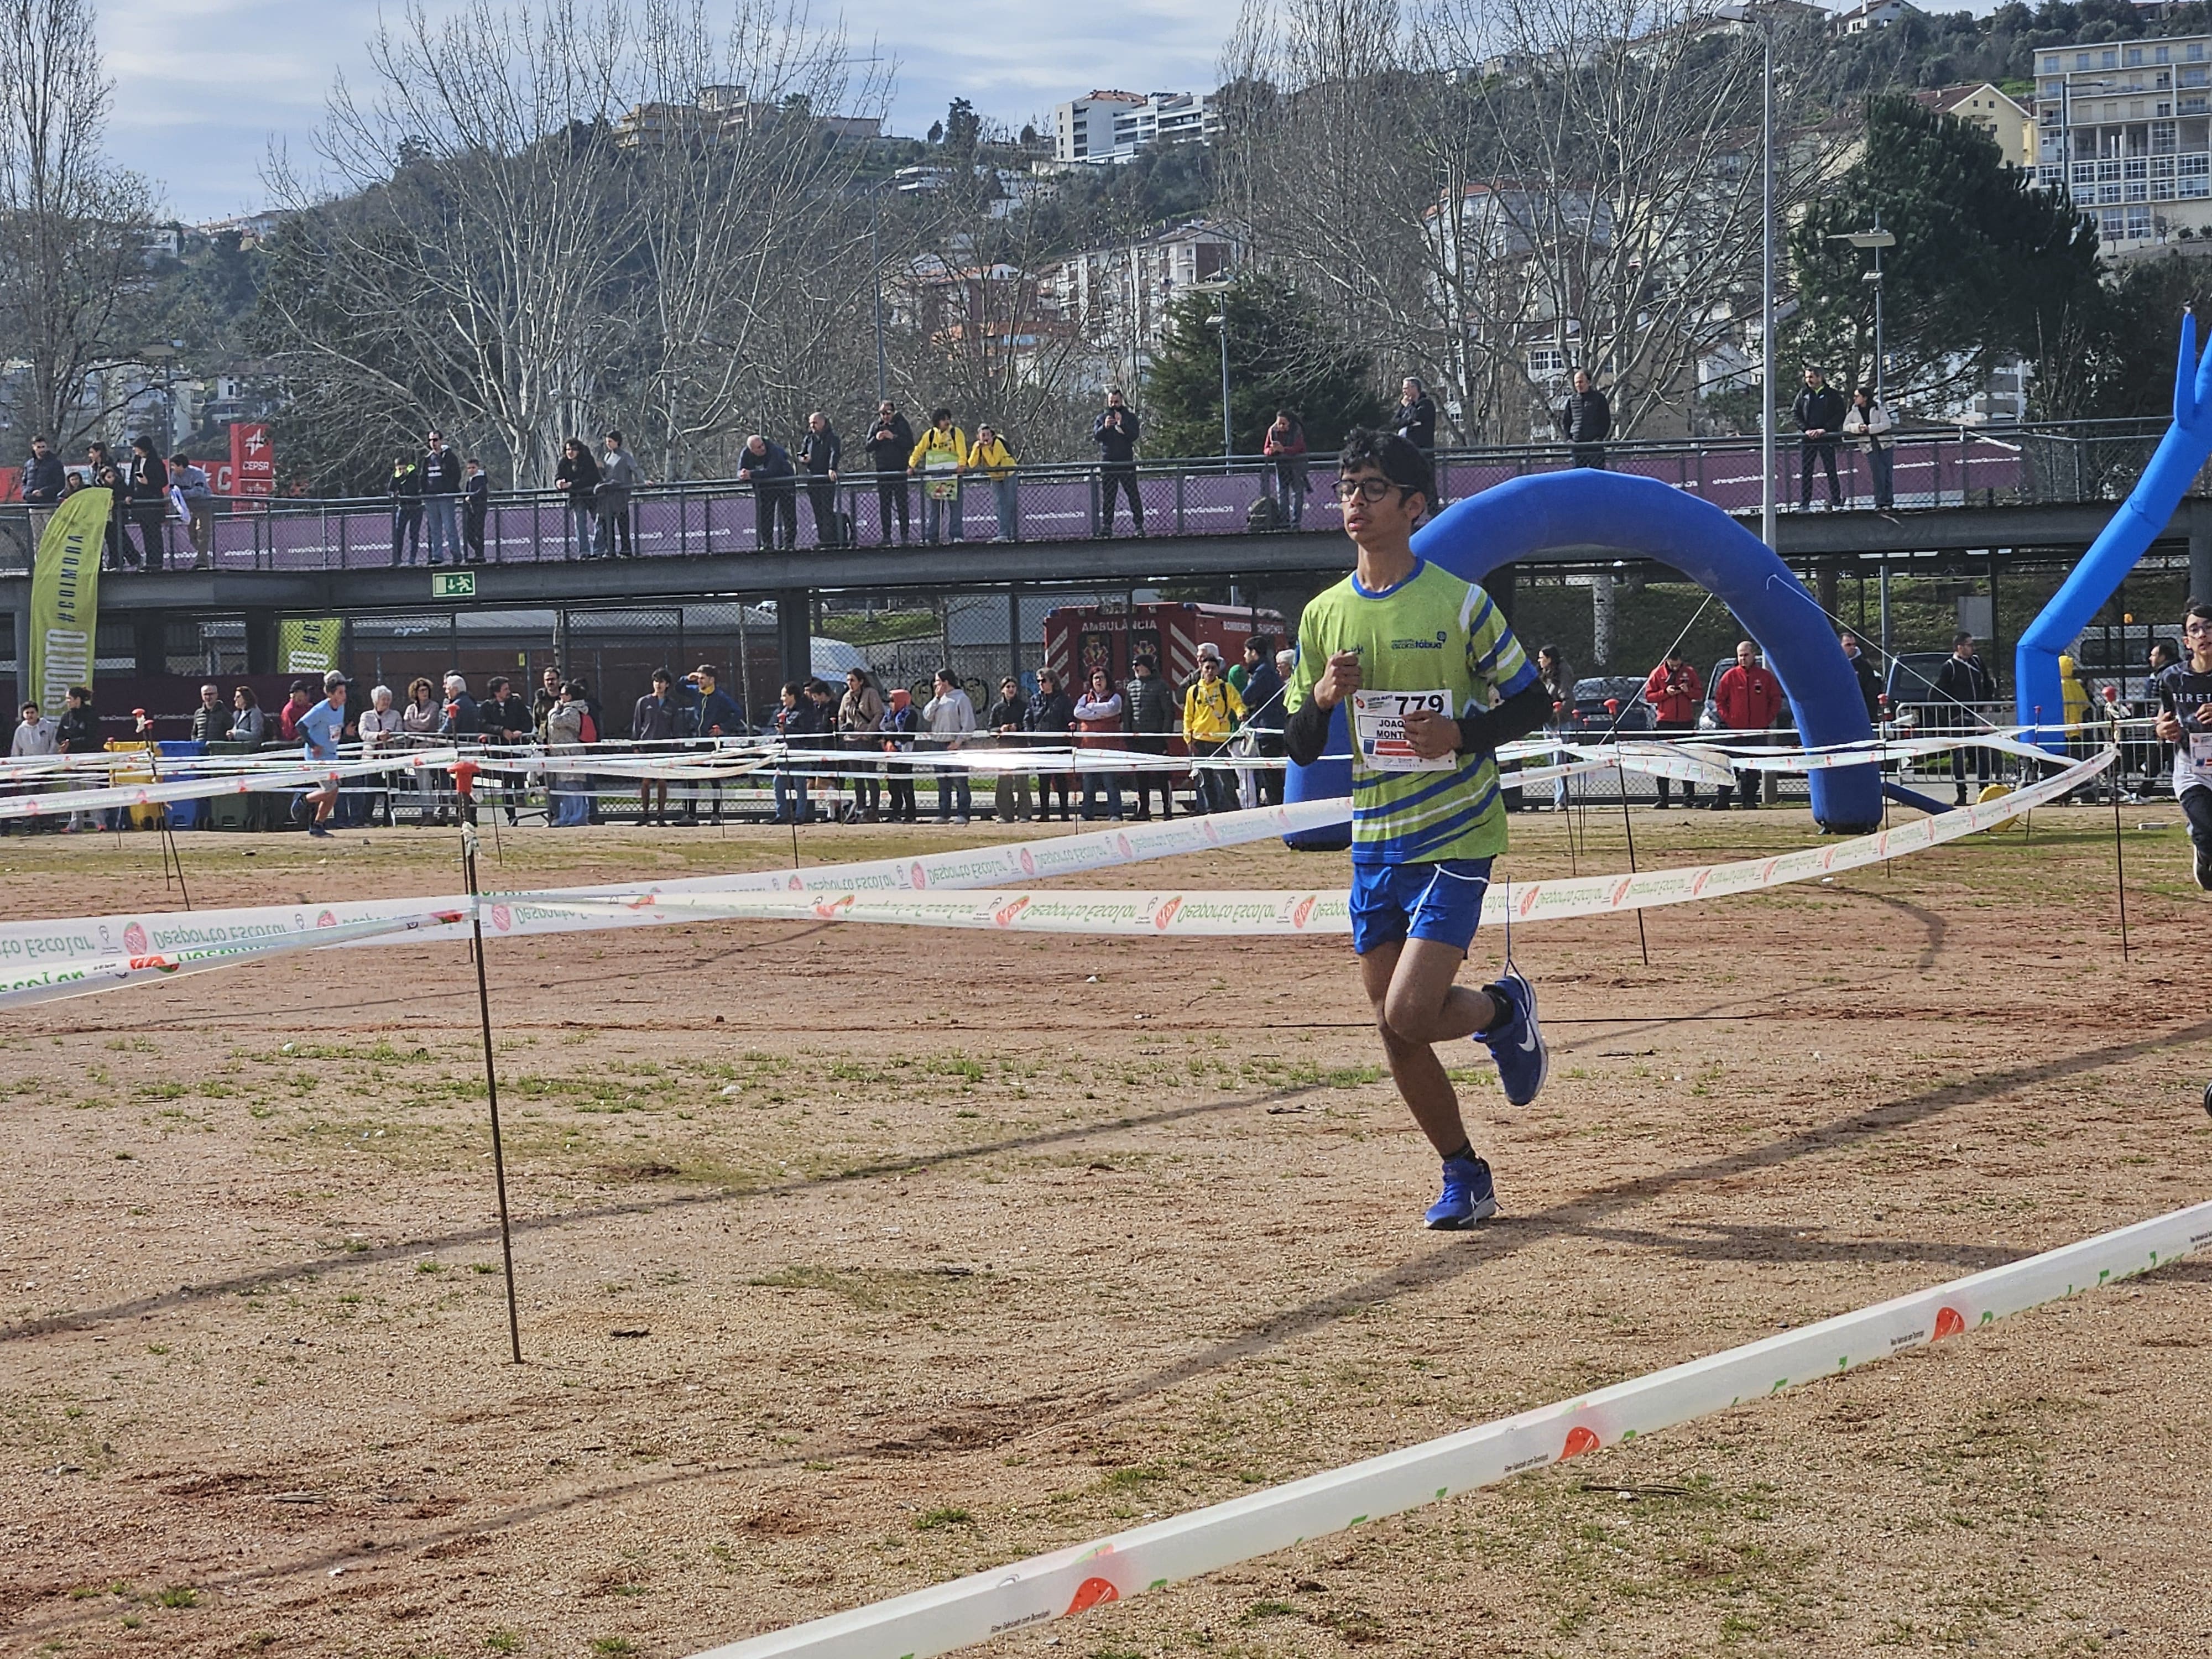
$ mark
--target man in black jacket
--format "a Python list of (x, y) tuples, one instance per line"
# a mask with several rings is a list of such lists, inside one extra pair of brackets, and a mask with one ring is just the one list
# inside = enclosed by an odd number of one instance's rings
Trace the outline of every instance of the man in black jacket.
[(762, 552), (795, 550), (796, 537), (795, 470), (789, 453), (757, 433), (749, 436), (737, 475), (739, 481), (751, 484), (756, 500), (757, 550)]
[(1572, 388), (1558, 415), (1558, 426), (1562, 436), (1570, 445), (1572, 466), (1603, 470), (1607, 465), (1604, 441), (1610, 434), (1611, 415), (1608, 400), (1595, 386), (1587, 369), (1577, 369), (1573, 377)]
[[(1165, 683), (1158, 675), (1152, 656), (1139, 655), (1133, 663), (1133, 677), (1125, 687), (1125, 712), (1131, 750), (1142, 755), (1165, 755), (1168, 734), (1179, 729), (1180, 715)], [(1150, 819), (1150, 795), (1156, 790), (1160, 797), (1163, 819), (1173, 818), (1171, 774), (1164, 769), (1138, 769), (1133, 775), (1139, 822)]]
[(806, 489), (819, 548), (830, 548), (842, 544), (837, 530), (836, 501), (842, 454), (841, 441), (822, 412), (817, 411), (808, 416), (808, 428), (797, 458), (806, 476)]
[(463, 480), (461, 460), (434, 428), (428, 434), (421, 465), (421, 484), (424, 504), (424, 524), (428, 564), (434, 567), (443, 563), (449, 553), (454, 564), (464, 562), (459, 528), (459, 507)]
[[(1392, 417), (1393, 428), (1418, 448), (1435, 474), (1437, 410), (1419, 378), (1409, 375), (1401, 382), (1401, 399)], [(1437, 476), (1437, 496), (1429, 507), (1431, 517), (1443, 503), (1441, 475)]]
[(1843, 506), (1836, 463), (1838, 442), (1847, 410), (1842, 395), (1826, 384), (1820, 370), (1808, 367), (1804, 370), (1804, 386), (1793, 404), (1792, 415), (1801, 429), (1801, 511), (1810, 510), (1815, 462), (1825, 465), (1832, 509)]
[[(1963, 630), (1954, 634), (1953, 653), (1938, 671), (1934, 684), (1940, 698), (1940, 714), (1948, 730), (1962, 732), (1984, 729), (1988, 725), (1977, 706), (1996, 701), (1995, 680), (1973, 648), (1973, 635)], [(1956, 805), (1966, 804), (1966, 751), (1962, 749), (1952, 753)], [(1976, 781), (1986, 785), (1991, 777), (1990, 750), (1977, 745), (1973, 750)]]
[[(530, 743), (535, 722), (530, 704), (514, 690), (508, 678), (495, 675), (487, 682), (485, 696), (477, 706), (485, 742), (495, 745), (520, 745)], [(503, 804), (509, 824), (517, 823), (517, 802), (526, 786), (526, 775), (519, 771), (499, 770), (495, 774), (501, 784)]]
[(1842, 630), (1838, 636), (1840, 645), (1855, 673), (1870, 725), (1878, 730), (1881, 723), (1881, 690), (1879, 676), (1873, 663), (1862, 648), (1855, 635), (1850, 630)]
[(880, 404), (866, 444), (878, 498), (881, 546), (891, 545), (891, 519), (896, 510), (901, 545), (910, 544), (910, 499), (907, 485), (908, 469), (915, 439), (910, 424), (888, 399)]
[(1144, 536), (1143, 508), (1138, 489), (1134, 453), (1139, 436), (1139, 424), (1135, 412), (1126, 406), (1123, 392), (1118, 387), (1109, 390), (1106, 407), (1094, 420), (1092, 437), (1099, 450), (1101, 462), (1098, 537), (1112, 538), (1117, 491), (1127, 493), (1135, 536)]
[[(1264, 757), (1281, 757), (1285, 753), (1279, 733), (1285, 717), (1281, 705), (1285, 684), (1277, 668), (1273, 635), (1255, 633), (1246, 640), (1243, 653), (1244, 681), (1239, 690), (1246, 708), (1244, 725), (1261, 730), (1254, 740), (1257, 753)], [(1281, 805), (1285, 774), (1273, 767), (1249, 774), (1257, 794), (1256, 805)]]
[[(58, 751), (66, 756), (101, 753), (105, 745), (89, 687), (72, 686), (67, 689), (64, 710), (57, 725), (56, 739)], [(86, 827), (102, 829), (107, 827), (110, 812), (103, 809), (87, 814), (72, 813), (64, 828), (70, 834)]]

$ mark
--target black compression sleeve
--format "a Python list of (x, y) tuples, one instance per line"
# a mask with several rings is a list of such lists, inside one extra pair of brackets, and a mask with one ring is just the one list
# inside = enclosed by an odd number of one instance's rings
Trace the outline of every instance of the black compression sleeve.
[(1498, 747), (1542, 727), (1553, 713), (1551, 695), (1540, 680), (1535, 681), (1497, 707), (1459, 720), (1460, 749), (1462, 753), (1494, 752)]
[(1322, 707), (1310, 696), (1285, 720), (1283, 734), (1285, 750), (1291, 758), (1302, 765), (1312, 765), (1326, 750), (1332, 710)]

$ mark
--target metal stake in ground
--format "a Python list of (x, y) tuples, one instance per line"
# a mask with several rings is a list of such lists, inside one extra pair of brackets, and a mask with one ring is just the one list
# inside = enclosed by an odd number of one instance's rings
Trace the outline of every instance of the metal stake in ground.
[(2108, 685), (2104, 690), (2111, 726), (2111, 742), (2116, 757), (2111, 779), (2114, 830), (2116, 891), (2124, 964), (2130, 959), (2124, 899), (2124, 869), (2122, 825), (2122, 791), (2120, 781), (2124, 763), (2119, 711), (2117, 703), (2117, 688)]
[(462, 825), (463, 860), (467, 889), (470, 895), (473, 950), (479, 995), (479, 1004), (512, 1355), (514, 1364), (522, 1364), (502, 1141), (497, 1094), (496, 1074), (483, 940), (481, 905), (477, 870), (478, 834), (474, 825)]

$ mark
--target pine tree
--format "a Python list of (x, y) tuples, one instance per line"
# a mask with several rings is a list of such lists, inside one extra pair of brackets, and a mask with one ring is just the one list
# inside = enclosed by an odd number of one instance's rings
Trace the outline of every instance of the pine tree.
[(1873, 379), (1873, 301), (1868, 255), (1837, 236), (1880, 224), (1897, 239), (1883, 254), (1885, 341), (1892, 393), (1936, 392), (1978, 382), (1996, 359), (2014, 354), (2034, 361), (2098, 301), (2097, 240), (2093, 225), (2063, 191), (2035, 190), (2027, 172), (2006, 163), (1996, 143), (1972, 125), (1896, 95), (1869, 100), (1866, 152), (1833, 188), (1814, 201), (1789, 236), (1799, 303), (1791, 342), (1804, 362), (1823, 368), (1838, 385)]
[(1255, 455), (1278, 409), (1288, 408), (1304, 423), (1310, 447), (1317, 455), (1339, 445), (1350, 427), (1380, 422), (1385, 406), (1375, 386), (1373, 366), (1328, 331), (1317, 306), (1278, 276), (1261, 271), (1239, 277), (1225, 295), (1190, 292), (1175, 301), (1146, 380), (1146, 451), (1152, 455), (1200, 456), (1221, 453), (1220, 335), (1215, 319), (1226, 299), (1232, 429), (1237, 454)]

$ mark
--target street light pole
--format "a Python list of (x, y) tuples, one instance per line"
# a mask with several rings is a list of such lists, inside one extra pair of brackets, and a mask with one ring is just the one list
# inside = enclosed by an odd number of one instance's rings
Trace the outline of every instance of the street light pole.
[(1218, 329), (1220, 336), (1220, 384), (1224, 472), (1231, 471), (1234, 453), (1233, 428), (1231, 416), (1229, 347), (1227, 334), (1227, 295), (1235, 284), (1225, 272), (1214, 278), (1189, 284), (1189, 290), (1213, 295), (1218, 307), (1216, 316), (1208, 319)]
[(1762, 538), (1771, 550), (1777, 544), (1775, 400), (1773, 381), (1775, 355), (1775, 215), (1773, 81), (1773, 24), (1770, 17), (1764, 26), (1764, 71), (1762, 81), (1762, 337), (1760, 446), (1762, 472), (1761, 501)]

